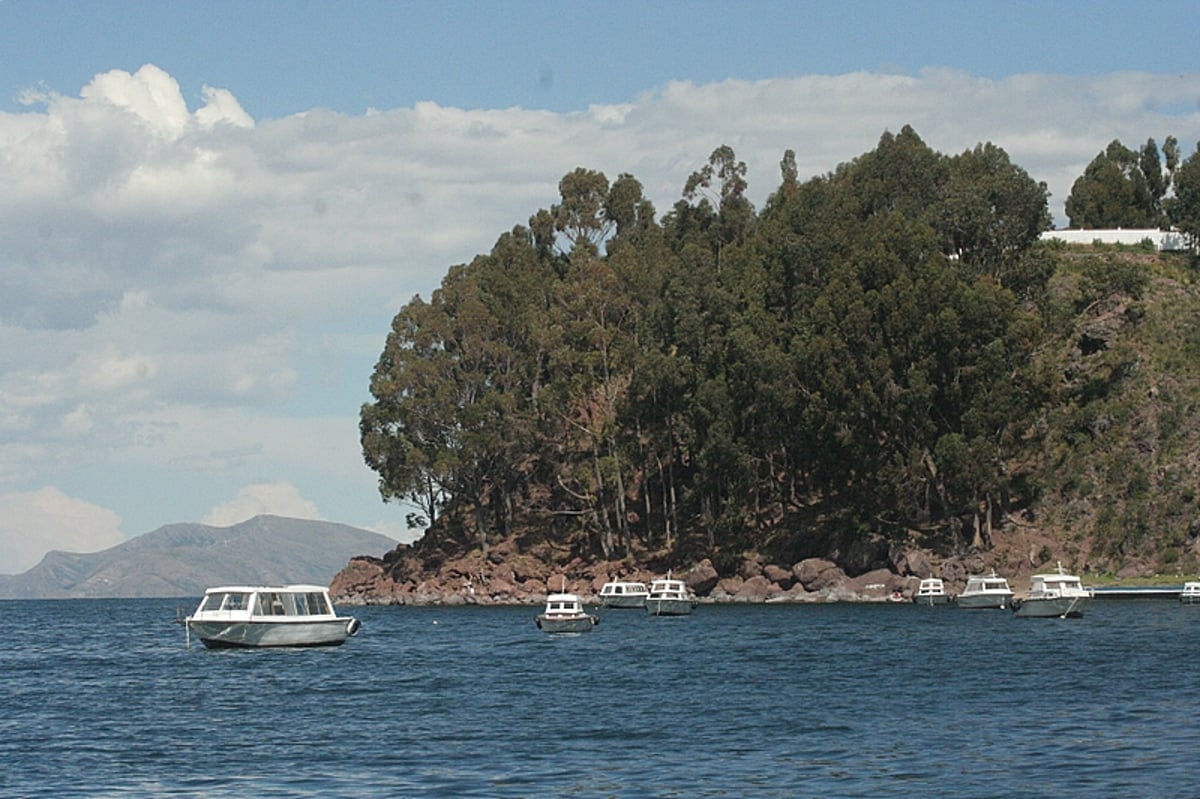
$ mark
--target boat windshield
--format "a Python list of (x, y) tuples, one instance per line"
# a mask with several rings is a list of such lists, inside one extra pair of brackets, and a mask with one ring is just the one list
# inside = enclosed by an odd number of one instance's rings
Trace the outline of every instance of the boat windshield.
[(322, 615), (332, 613), (325, 595), (320, 592), (293, 593), (289, 592), (263, 592), (258, 595), (257, 603), (254, 611), (254, 615), (276, 615), (289, 616)]
[(249, 607), (250, 593), (235, 592), (207, 593), (200, 609), (200, 611), (231, 611), (244, 610)]

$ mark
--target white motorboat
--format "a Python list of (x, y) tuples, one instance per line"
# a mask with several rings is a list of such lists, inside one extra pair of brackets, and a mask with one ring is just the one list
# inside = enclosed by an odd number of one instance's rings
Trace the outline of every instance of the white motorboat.
[(603, 585), (599, 595), (604, 607), (623, 609), (644, 607), (648, 592), (645, 583), (630, 581), (609, 581)]
[(912, 598), (915, 604), (931, 606), (951, 604), (953, 597), (946, 593), (943, 580), (939, 578), (925, 578), (920, 581), (917, 591)]
[(956, 598), (957, 607), (971, 609), (1007, 609), (1012, 603), (1013, 593), (1006, 579), (997, 575), (993, 571), (988, 575), (970, 575), (963, 590)]
[(338, 646), (360, 629), (361, 624), (355, 617), (337, 617), (326, 588), (318, 585), (289, 585), (285, 586), (222, 586), (208, 589), (195, 612), (184, 619), (189, 641), (193, 633), (209, 648), (241, 647), (291, 647)]
[(1056, 573), (1036, 574), (1031, 577), (1031, 586), (1028, 595), (1013, 599), (1013, 609), (1019, 617), (1049, 617), (1072, 618), (1082, 617), (1084, 609), (1092, 599), (1093, 593), (1082, 586), (1079, 576), (1066, 574), (1060, 562)]
[(669, 573), (667, 578), (656, 579), (651, 582), (648, 595), (645, 601), (645, 607), (650, 614), (656, 616), (675, 616), (690, 615), (697, 604), (697, 600), (695, 596), (682, 580), (670, 578)]
[(543, 612), (536, 617), (536, 626), (547, 633), (576, 633), (590, 631), (599, 621), (597, 617), (586, 613), (578, 596), (573, 593), (549, 593)]
[(1185, 582), (1179, 598), (1181, 603), (1186, 604), (1200, 604), (1200, 582)]

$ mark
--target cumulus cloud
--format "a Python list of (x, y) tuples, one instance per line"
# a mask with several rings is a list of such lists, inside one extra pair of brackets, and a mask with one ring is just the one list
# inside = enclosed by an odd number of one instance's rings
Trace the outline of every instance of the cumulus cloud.
[[(716, 147), (727, 143), (748, 166), (749, 198), (759, 206), (778, 185), (782, 152), (793, 149), (801, 179), (824, 173), (874, 147), (881, 133), (910, 124), (934, 149), (951, 154), (990, 140), (1050, 189), (1057, 216), (1076, 176), (1115, 137), (1130, 145), (1174, 134), (1188, 153), (1200, 135), (1200, 75), (1015, 76), (994, 81), (947, 69), (899, 76), (866, 72), (703, 84), (674, 81), (623, 103), (559, 113), (518, 108), (462, 110), (429, 103), (353, 116), (318, 110), (258, 123), (243, 110), (233, 88), (202, 87), (200, 108), (190, 108), (175, 78), (148, 64), (132, 73), (117, 69), (99, 75), (75, 97), (28, 92), (26, 111), (0, 115), (0, 390), (0, 487), (29, 493), (73, 475), (72, 485), (86, 485), (87, 475), (137, 467), (145, 480), (186, 469), (195, 479), (188, 489), (212, 508), (233, 484), (257, 483), (259, 474), (328, 488), (319, 504), (341, 522), (365, 524), (350, 514), (379, 512), (373, 478), (358, 453), (356, 415), (393, 313), (416, 293), (429, 296), (449, 267), (488, 250), (500, 234), (556, 201), (559, 178), (578, 166), (637, 177), (661, 214), (678, 199), (684, 183)], [(311, 502), (283, 493), (251, 493), (212, 511), (226, 523), (263, 498), (315, 515)], [(136, 507), (116, 506), (126, 520), (169, 494), (150, 490)], [(158, 505), (148, 529), (180, 519), (179, 508)]]
[(287, 483), (259, 483), (243, 487), (235, 498), (214, 508), (202, 519), (202, 523), (217, 526), (230, 526), (262, 514), (308, 519), (321, 519), (315, 504), (303, 498), (295, 487)]
[(46, 487), (30, 492), (16, 492), (0, 495), (0, 574), (18, 574), (35, 566), (49, 550), (57, 550), (76, 553), (89, 553), (104, 550), (121, 542), (123, 536), (119, 528), (121, 520), (113, 511), (67, 495), (55, 487)]

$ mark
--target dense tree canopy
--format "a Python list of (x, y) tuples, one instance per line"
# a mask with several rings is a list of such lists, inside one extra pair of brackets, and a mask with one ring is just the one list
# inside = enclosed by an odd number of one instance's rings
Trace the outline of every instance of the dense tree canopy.
[(1118, 140), (1113, 140), (1104, 151), (1098, 154), (1075, 182), (1066, 203), (1066, 211), (1072, 227), (1088, 229), (1107, 228), (1156, 228), (1165, 223), (1164, 198), (1171, 181), (1170, 171), (1174, 169), (1177, 157), (1175, 140), (1169, 136), (1163, 150), (1167, 159), (1165, 173), (1158, 146), (1152, 137), (1137, 151), (1127, 148)]
[(790, 150), (781, 160), (781, 184), (759, 213), (746, 197), (745, 165), (724, 145), (686, 182), (680, 199), (659, 222), (637, 179), (578, 168), (559, 182), (561, 201), (498, 239), (491, 252), (450, 270), (428, 302), (416, 297), (398, 313), (371, 382), (372, 401), (361, 408), (361, 440), (366, 461), (378, 474), (382, 497), (414, 504), (434, 534), (482, 544), (517, 527), (607, 556), (628, 552), (635, 544), (695, 554), (759, 547), (794, 554), (822, 550), (831, 535), (852, 545), (867, 535), (889, 537), (916, 528), (986, 536), (986, 510), (1007, 500), (1010, 478), (1000, 464), (1037, 403), (1034, 380), (1025, 375), (1031, 338), (1023, 333), (1040, 319), (1027, 303), (1047, 279), (1033, 246), (1049, 222), (1046, 190), (992, 143), (952, 157), (937, 154), (909, 127), (882, 136), (877, 148), (823, 176), (800, 182)]
[(1200, 240), (1200, 142), (1195, 151), (1174, 170), (1173, 178), (1174, 196), (1169, 206), (1169, 215), (1172, 223), (1189, 238), (1194, 247)]

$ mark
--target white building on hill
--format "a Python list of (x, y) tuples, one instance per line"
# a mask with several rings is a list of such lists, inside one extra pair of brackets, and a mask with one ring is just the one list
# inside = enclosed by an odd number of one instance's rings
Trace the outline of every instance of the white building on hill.
[(1157, 251), (1187, 251), (1191, 249), (1185, 235), (1177, 231), (1170, 231), (1155, 229), (1118, 229), (1073, 229), (1045, 231), (1040, 235), (1041, 241), (1057, 239), (1069, 244), (1107, 244), (1138, 245), (1147, 240), (1151, 241)]

